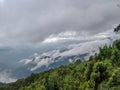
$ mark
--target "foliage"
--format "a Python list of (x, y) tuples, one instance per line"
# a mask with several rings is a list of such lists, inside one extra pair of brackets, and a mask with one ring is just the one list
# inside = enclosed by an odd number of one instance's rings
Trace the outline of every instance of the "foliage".
[(118, 32), (120, 29), (120, 23), (115, 29), (114, 27), (114, 32)]
[(19, 80), (13, 83), (8, 84), (0, 86), (0, 90), (120, 90), (120, 40), (116, 40), (112, 46), (109, 46), (105, 45), (102, 49), (101, 47), (98, 54), (96, 53), (93, 57), (92, 55), (88, 61), (80, 62), (82, 61), (78, 60), (73, 64), (71, 64), (67, 66), (62, 66), (58, 68), (49, 70), (41, 73), (35, 74), (30, 74), (32, 75), (28, 77), (23, 79), (19, 79)]

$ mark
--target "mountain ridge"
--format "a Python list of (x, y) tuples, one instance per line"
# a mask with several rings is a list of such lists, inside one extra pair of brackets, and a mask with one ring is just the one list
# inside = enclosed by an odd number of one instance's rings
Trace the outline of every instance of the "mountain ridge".
[(120, 40), (116, 40), (113, 44), (111, 47), (111, 45), (109, 46), (105, 45), (105, 46), (99, 49), (99, 53), (97, 55), (97, 53), (93, 56), (90, 57), (88, 61), (81, 62), (81, 60), (77, 60), (75, 63), (67, 65), (68, 66), (61, 66), (57, 68), (48, 70), (44, 72), (36, 74), (31, 74), (29, 77), (17, 80), (16, 82), (1, 86), (0, 87), (1, 90), (119, 90), (120, 88), (120, 84), (119, 86), (120, 81), (120, 77), (119, 79), (120, 73)]

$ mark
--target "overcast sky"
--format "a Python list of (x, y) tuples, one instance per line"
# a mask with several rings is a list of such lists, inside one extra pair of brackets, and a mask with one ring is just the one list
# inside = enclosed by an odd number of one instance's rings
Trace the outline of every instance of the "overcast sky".
[(112, 28), (116, 25), (120, 23), (120, 7), (119, 9), (118, 5), (120, 2), (119, 0), (0, 0), (0, 46), (10, 46), (27, 45), (29, 44), (33, 45), (41, 42), (47, 38), (52, 35), (59, 35), (59, 33), (63, 33), (67, 31), (74, 31), (80, 34), (81, 36), (81, 33), (86, 33), (90, 35), (104, 31)]
[[(34, 53), (37, 53), (41, 55), (44, 53), (51, 51), (58, 50), (63, 50), (69, 47), (73, 47), (72, 48), (63, 53), (59, 53), (57, 52), (56, 51), (55, 56), (58, 54), (62, 56), (67, 56), (75, 54), (78, 55), (87, 51), (97, 50), (95, 48), (103, 45), (107, 43), (111, 44), (111, 40), (112, 41), (119, 39), (120, 35), (118, 35), (118, 36), (111, 31), (115, 27), (119, 24), (120, 24), (120, 0), (0, 0), (0, 82), (9, 82), (17, 80), (13, 78), (11, 78), (12, 74), (18, 74), (16, 68), (19, 67), (18, 62), (22, 60), (26, 60), (30, 62), (29, 57), (32, 57)], [(33, 69), (39, 68), (41, 66), (47, 64), (45, 63), (49, 64), (54, 61), (48, 62), (50, 60), (46, 61), (44, 60), (42, 65), (42, 62), (37, 62), (35, 67)], [(17, 49), (16, 50), (16, 46), (18, 48), (18, 46), (22, 48)], [(21, 69), (25, 74), (23, 67)], [(39, 47), (33, 47), (37, 45)], [(12, 71), (13, 73), (9, 72)], [(13, 70), (15, 69), (16, 71)]]

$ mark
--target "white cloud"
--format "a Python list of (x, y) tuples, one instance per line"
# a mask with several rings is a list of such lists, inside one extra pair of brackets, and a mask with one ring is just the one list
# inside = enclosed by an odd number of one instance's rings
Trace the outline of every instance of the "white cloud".
[(83, 32), (84, 33), (80, 32), (82, 33), (79, 33), (75, 31), (69, 31), (60, 33), (56, 35), (52, 35), (44, 40), (42, 43), (55, 43), (59, 42), (72, 41), (85, 41), (90, 40), (88, 41), (92, 40), (96, 40), (103, 39), (110, 37), (114, 36), (112, 35), (117, 36), (113, 34), (115, 34), (112, 30), (108, 30), (108, 31), (97, 33), (99, 34), (92, 35), (92, 36), (88, 34)]
[(48, 59), (39, 59), (39, 61), (35, 62), (37, 65), (29, 70), (33, 71), (43, 66), (44, 66), (48, 67), (51, 63), (55, 63), (53, 62), (55, 61), (50, 58), (46, 58)]
[(20, 61), (20, 63), (24, 63), (24, 65), (26, 65), (32, 62), (32, 60), (30, 59), (24, 59)]
[(69, 63), (73, 63), (73, 60), (71, 59), (69, 59)]
[(14, 81), (18, 80), (12, 77), (10, 72), (8, 71), (4, 71), (0, 72), (0, 82), (5, 83), (16, 82)]
[[(79, 37), (74, 36), (75, 39), (76, 37), (79, 41), (79, 43), (77, 44), (71, 44), (67, 46), (66, 45), (66, 50), (61, 52), (60, 50), (55, 50), (48, 52), (46, 52), (36, 56), (32, 59), (33, 58), (29, 59), (22, 60), (19, 62), (21, 62), (25, 65), (34, 64), (35, 66), (29, 68), (29, 70), (33, 71), (44, 66), (48, 67), (49, 65), (54, 63), (57, 62), (64, 60), (64, 58), (73, 56), (77, 56), (82, 55), (87, 53), (89, 54), (85, 57), (86, 59), (87, 60), (89, 56), (93, 55), (94, 54), (99, 51), (99, 48), (105, 45), (110, 45), (114, 42), (113, 41), (120, 38), (120, 35), (118, 34), (116, 34), (111, 31), (105, 31), (107, 32), (96, 34), (98, 35), (90, 36), (89, 36), (83, 39), (82, 37), (82, 39)], [(71, 57), (68, 61), (71, 63), (75, 60), (72, 60)], [(61, 34), (63, 35), (59, 38), (64, 37), (64, 34)], [(83, 40), (85, 42), (80, 42)], [(66, 37), (66, 34), (65, 35)]]

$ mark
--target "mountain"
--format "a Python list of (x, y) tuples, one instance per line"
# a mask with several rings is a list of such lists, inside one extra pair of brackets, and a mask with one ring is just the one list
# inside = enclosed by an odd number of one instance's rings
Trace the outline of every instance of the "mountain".
[(99, 49), (99, 53), (94, 55), (95, 56), (91, 56), (88, 61), (81, 62), (80, 60), (75, 61), (73, 64), (70, 64), (66, 66), (62, 66), (58, 68), (49, 70), (41, 73), (36, 74), (32, 74), (28, 77), (23, 79), (20, 79), (13, 83), (10, 83), (6, 85), (0, 86), (0, 90), (119, 90), (120, 88), (120, 49), (120, 40), (118, 40), (114, 42), (112, 46), (111, 45), (109, 46), (105, 45), (104, 47)]
[[(17, 68), (11, 72), (14, 75), (12, 76), (19, 78), (17, 79), (22, 78), (29, 76), (32, 73), (36, 73), (45, 71), (47, 70), (56, 68), (62, 65), (67, 65), (71, 63), (73, 63), (77, 60), (80, 59), (81, 61), (88, 60), (91, 55), (95, 55), (94, 54), (99, 52), (99, 48), (104, 46), (105, 45), (111, 45), (115, 40), (117, 35), (116, 34), (113, 38), (113, 36), (108, 36), (113, 34), (110, 33), (107, 37), (103, 38), (96, 39), (91, 41), (87, 41), (80, 43), (75, 44), (71, 44), (67, 47), (63, 49), (56, 49), (46, 52), (40, 53), (42, 54), (36, 53), (28, 58), (20, 60), (17, 64), (19, 64)], [(104, 35), (103, 33), (102, 36)]]
[(0, 85), (5, 85), (5, 83), (0, 82)]
[[(110, 30), (102, 33), (97, 34), (93, 36), (87, 36), (83, 38), (83, 37), (79, 35), (77, 38), (77, 40), (75, 43), (75, 39), (72, 43), (70, 40), (71, 43), (68, 43), (70, 41), (59, 42), (56, 45), (48, 43), (49, 45), (46, 46), (46, 44), (42, 45), (39, 48), (41, 49), (38, 49), (38, 46), (33, 52), (31, 48), (27, 48), (20, 51), (19, 52), (19, 48), (17, 51), (13, 49), (9, 49), (9, 53), (7, 49), (2, 50), (6, 52), (3, 54), (5, 55), (1, 54), (1, 57), (3, 56), (4, 58), (0, 58), (1, 59), (0, 66), (1, 66), (0, 71), (0, 82), (3, 82), (8, 83), (16, 81), (17, 79), (24, 78), (28, 76), (32, 73), (37, 73), (42, 72), (47, 70), (56, 68), (62, 65), (66, 65), (74, 63), (75, 61), (79, 59), (83, 62), (83, 61), (87, 61), (91, 55), (94, 55), (95, 53), (99, 53), (99, 48), (104, 46), (107, 45), (107, 46), (112, 45), (115, 40), (120, 38), (120, 35), (117, 33), (112, 33), (114, 32)], [(47, 49), (46, 48), (46, 47), (50, 49), (49, 50)], [(29, 55), (26, 55), (27, 54)], [(6, 58), (8, 59), (5, 59)]]
[(61, 50), (57, 49), (58, 50), (54, 50), (40, 54), (37, 54), (37, 53), (30, 58), (21, 60), (22, 61), (19, 61), (20, 64), (26, 67), (28, 67), (26, 68), (30, 71), (34, 71), (38, 70), (43, 67), (45, 68), (43, 69), (47, 68), (45, 69), (54, 68), (58, 66), (65, 65), (66, 65), (70, 63), (74, 63), (77, 59), (81, 59), (82, 61), (87, 60), (88, 60), (88, 59), (91, 55), (95, 55), (94, 54), (99, 52), (99, 48), (105, 45), (110, 45), (112, 44), (114, 40), (111, 38), (109, 37), (104, 39), (91, 41), (90, 42), (82, 43), (78, 44), (80, 43), (73, 45), (71, 45), (65, 49)]
[(81, 61), (88, 60), (88, 59), (91, 55), (95, 55), (94, 54), (99, 52), (99, 48), (104, 46), (105, 45), (110, 45), (112, 44), (114, 40), (110, 37), (106, 38), (98, 40), (97, 40), (81, 43), (71, 45), (64, 49), (58, 49), (47, 52), (42, 53), (40, 54), (36, 53), (29, 58), (25, 59), (19, 61), (18, 65), (19, 67), (15, 69), (12, 73), (15, 77), (22, 78), (29, 76), (31, 73), (35, 73), (42, 72), (47, 70), (56, 68), (62, 65), (67, 65), (71, 63), (73, 63), (77, 60), (80, 59)]

